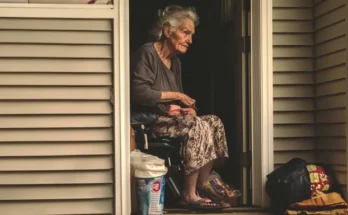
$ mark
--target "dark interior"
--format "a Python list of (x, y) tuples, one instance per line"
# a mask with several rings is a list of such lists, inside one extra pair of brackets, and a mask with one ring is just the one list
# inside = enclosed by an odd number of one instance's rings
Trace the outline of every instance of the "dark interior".
[(182, 62), (182, 72), (183, 86), (185, 93), (197, 100), (198, 115), (209, 114), (215, 114), (221, 118), (225, 126), (230, 158), (225, 163), (218, 171), (225, 181), (240, 189), (242, 180), (241, 175), (241, 154), (242, 150), (241, 133), (241, 115), (240, 111), (241, 107), (240, 95), (241, 71), (237, 65), (239, 61), (240, 46), (236, 30), (238, 26), (235, 25), (233, 20), (225, 21), (221, 21), (221, 6), (222, 2), (219, 0), (206, 0), (202, 1), (192, 0), (154, 0), (148, 1), (130, 0), (130, 48), (132, 53), (148, 40), (148, 33), (150, 28), (155, 21), (157, 14), (157, 10), (171, 4), (176, 4), (186, 6), (194, 6), (200, 17), (200, 25), (196, 27), (196, 33), (193, 38), (193, 43), (189, 50), (185, 55), (179, 56)]

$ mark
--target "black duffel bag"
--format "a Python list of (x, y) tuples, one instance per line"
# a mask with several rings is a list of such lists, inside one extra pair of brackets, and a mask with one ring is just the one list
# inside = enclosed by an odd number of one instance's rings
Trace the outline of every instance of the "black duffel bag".
[(311, 197), (311, 184), (308, 171), (306, 167), (308, 163), (304, 160), (299, 158), (294, 158), (289, 161), (285, 164), (280, 167), (269, 174), (267, 176), (266, 190), (270, 198), (271, 202), (271, 210), (275, 212), (282, 212), (286, 210), (290, 204), (302, 201)]

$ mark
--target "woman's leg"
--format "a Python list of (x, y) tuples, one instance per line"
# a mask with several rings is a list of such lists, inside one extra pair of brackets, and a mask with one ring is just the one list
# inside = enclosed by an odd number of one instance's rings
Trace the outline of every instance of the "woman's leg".
[(184, 184), (182, 194), (183, 192), (183, 198), (186, 202), (190, 202), (195, 201), (199, 198), (196, 193), (196, 188), (197, 180), (199, 173), (199, 171), (197, 171), (190, 174), (191, 175), (186, 175), (184, 180)]
[(194, 202), (201, 199), (196, 193), (197, 180), (200, 174), (201, 182), (205, 181), (211, 171), (213, 162), (212, 161), (219, 157), (227, 156), (227, 154), (216, 153), (216, 151), (210, 126), (208, 122), (204, 121), (199, 117), (185, 116), (187, 117), (159, 117), (159, 118), (154, 128), (154, 135), (161, 137), (187, 137), (187, 142), (182, 145), (180, 154), (182, 155), (185, 174), (185, 183), (183, 192), (184, 194), (183, 199), (187, 202)]
[(209, 176), (213, 167), (214, 161), (212, 161), (210, 162), (204, 166), (199, 170), (199, 173), (197, 181), (197, 187), (203, 187)]
[[(215, 153), (219, 154), (218, 155), (217, 158), (222, 158), (227, 157), (228, 153), (226, 139), (224, 126), (220, 118), (214, 115), (205, 115), (200, 117), (202, 121), (207, 122), (210, 128), (210, 130), (212, 134)], [(210, 162), (201, 168), (199, 173), (197, 185), (199, 187), (203, 187), (209, 176), (213, 167), (214, 163), (216, 160)]]

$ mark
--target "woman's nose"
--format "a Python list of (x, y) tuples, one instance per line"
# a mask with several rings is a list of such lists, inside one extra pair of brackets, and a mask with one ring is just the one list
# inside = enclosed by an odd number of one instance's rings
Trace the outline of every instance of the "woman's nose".
[(187, 43), (192, 44), (192, 37), (193, 36), (189, 35), (186, 41)]

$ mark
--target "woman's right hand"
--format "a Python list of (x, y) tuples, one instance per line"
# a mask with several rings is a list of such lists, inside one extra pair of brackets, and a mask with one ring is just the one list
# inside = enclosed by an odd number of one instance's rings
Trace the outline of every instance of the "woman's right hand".
[(196, 101), (185, 94), (181, 93), (179, 93), (179, 100), (185, 105), (189, 107), (195, 107), (195, 105)]

